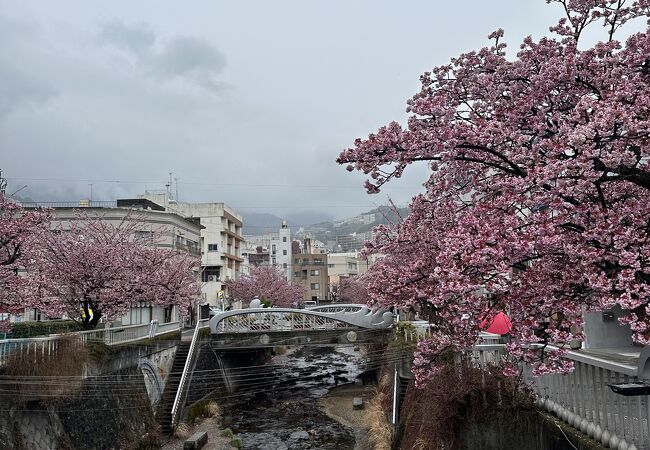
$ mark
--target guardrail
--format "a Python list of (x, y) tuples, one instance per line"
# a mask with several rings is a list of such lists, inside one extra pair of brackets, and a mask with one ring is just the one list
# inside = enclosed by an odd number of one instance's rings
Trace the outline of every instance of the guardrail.
[(20, 205), (25, 208), (90, 208), (88, 207), (97, 208), (117, 208), (117, 201), (98, 201), (82, 200), (80, 201), (54, 202), (19, 202)]
[(182, 407), (185, 401), (194, 364), (195, 356), (200, 329), (209, 327), (209, 319), (203, 319), (196, 324), (184, 367), (171, 411), (171, 428), (174, 429), (178, 423), (182, 412)]
[(110, 346), (133, 342), (180, 330), (180, 321), (160, 324), (156, 320), (146, 324), (133, 325), (59, 334), (55, 334), (43, 337), (0, 340), (0, 367), (5, 365), (10, 354), (17, 352), (32, 354), (50, 355), (57, 349), (62, 339), (72, 337), (76, 338), (79, 346), (84, 346), (90, 342), (100, 342)]
[(538, 405), (553, 413), (565, 422), (606, 446), (618, 450), (650, 449), (650, 400), (648, 396), (627, 396), (616, 394), (609, 388), (608, 384), (630, 383), (641, 382), (637, 377), (637, 367), (578, 352), (569, 351), (566, 357), (574, 361), (575, 367), (574, 371), (566, 375), (548, 375), (536, 378), (526, 376), (538, 394)]
[[(617, 450), (650, 450), (650, 396), (627, 396), (615, 394), (607, 384), (632, 383), (643, 382), (637, 378), (638, 367), (578, 351), (568, 351), (565, 357), (574, 361), (575, 367), (574, 371), (566, 375), (558, 374), (533, 377), (529, 366), (523, 365), (522, 374), (525, 382), (531, 386), (536, 393), (538, 406), (545, 409), (566, 423), (606, 446)], [(503, 344), (493, 345), (477, 345), (467, 352), (476, 365), (494, 364), (500, 362), (505, 350)]]

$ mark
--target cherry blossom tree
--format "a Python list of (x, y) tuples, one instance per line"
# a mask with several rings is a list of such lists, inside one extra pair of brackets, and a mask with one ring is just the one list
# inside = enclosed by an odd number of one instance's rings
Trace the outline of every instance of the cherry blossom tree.
[(302, 304), (305, 291), (303, 286), (290, 284), (281, 272), (274, 267), (261, 266), (259, 267), (251, 267), (249, 275), (243, 275), (237, 280), (232, 280), (227, 283), (230, 297), (248, 303), (256, 297), (262, 300), (267, 300), (271, 302), (273, 306), (280, 307), (290, 307), (295, 304)]
[(342, 277), (339, 281), (337, 291), (337, 300), (340, 302), (366, 304), (370, 302), (370, 297), (368, 293), (368, 288), (363, 276), (358, 276), (354, 277)]
[[(28, 265), (25, 255), (27, 250), (38, 242), (45, 231), (50, 217), (48, 212), (39, 210), (27, 211), (4, 195), (0, 193), (0, 312), (13, 314), (22, 312), (25, 308), (31, 306), (35, 300), (25, 277), (19, 275), (19, 270)], [(8, 324), (5, 320), (0, 323), (0, 328), (6, 329)]]
[[(647, 29), (619, 42), (614, 37), (632, 21), (646, 20), (650, 14), (649, 0), (546, 0), (561, 6), (566, 16), (550, 30), (556, 35), (535, 41), (528, 36), (516, 54), (507, 59), (502, 29), (491, 34), (492, 46), (465, 53), (421, 76), (422, 89), (407, 104), (411, 115), (405, 128), (394, 121), (341, 153), (338, 162), (369, 175), (366, 190), (373, 194), (393, 178), (399, 178), (412, 163), (427, 162), (431, 169), (425, 193), (412, 199), (410, 215), (399, 226), (377, 228), (378, 239), (366, 250), (384, 253), (389, 256), (372, 267), (368, 277), (373, 301), (383, 305), (414, 306), (437, 327), (431, 339), (420, 342), (414, 368), (420, 382), (437, 369), (436, 358), (446, 350), (459, 351), (474, 344), (481, 322), (504, 309), (512, 319), (512, 341), (508, 348), (512, 363), (521, 360), (534, 364), (536, 374), (571, 371), (572, 362), (561, 358), (564, 345), (574, 338), (581, 339), (582, 310), (599, 311), (619, 305), (627, 312), (620, 322), (631, 326), (634, 341), (650, 345), (650, 248), (648, 241), (650, 226), (650, 122), (650, 34)], [(603, 24), (604, 41), (583, 49), (581, 38), (586, 28)], [(543, 350), (551, 342), (561, 349), (542, 352), (525, 344), (540, 344)], [(490, 305), (480, 293), (495, 295)], [(514, 363), (505, 370), (515, 374)]]
[(30, 269), (30, 276), (39, 293), (39, 308), (52, 317), (66, 315), (88, 329), (95, 328), (102, 317), (109, 320), (119, 318), (141, 301), (158, 306), (177, 305), (181, 314), (199, 297), (200, 287), (197, 275), (201, 261), (184, 252), (155, 246), (156, 238), (145, 241), (136, 238), (142, 222), (135, 216), (128, 216), (118, 223), (100, 218), (92, 218), (81, 214), (68, 223), (64, 223), (42, 236), (41, 245), (30, 255), (34, 261)]

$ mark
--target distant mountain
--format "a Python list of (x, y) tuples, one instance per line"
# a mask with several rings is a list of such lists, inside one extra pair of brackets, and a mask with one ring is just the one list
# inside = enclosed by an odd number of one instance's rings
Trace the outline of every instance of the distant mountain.
[(385, 224), (398, 223), (410, 213), (409, 209), (405, 207), (395, 210), (388, 206), (381, 206), (374, 209), (351, 218), (334, 221), (326, 221), (305, 227), (305, 231), (309, 233), (322, 242), (326, 242), (334, 240), (336, 236), (342, 236), (354, 233), (361, 233), (369, 231), (381, 224)]
[(243, 234), (248, 235), (261, 235), (272, 232), (276, 232), (280, 227), (283, 219), (273, 214), (267, 213), (244, 212), (240, 212), (243, 218)]
[(300, 228), (312, 235), (317, 239), (324, 242), (331, 240), (336, 236), (347, 235), (353, 233), (361, 233), (372, 230), (376, 226), (381, 224), (396, 223), (401, 221), (400, 217), (405, 218), (409, 212), (409, 208), (398, 208), (397, 212), (388, 206), (382, 206), (348, 219), (333, 221), (330, 215), (316, 211), (302, 211), (291, 213), (281, 217), (268, 213), (259, 213), (245, 212), (241, 213), (244, 221), (243, 234), (248, 235), (260, 235), (277, 231), (281, 224), (283, 219), (288, 220), (289, 226), (292, 230), (292, 234)]
[(295, 227), (297, 225), (298, 227), (303, 226), (307, 226), (323, 222), (332, 221), (334, 216), (328, 214), (321, 211), (310, 211), (306, 210), (304, 211), (298, 211), (286, 214), (286, 218), (289, 222), (291, 226)]
[(290, 227), (294, 230), (304, 226), (331, 220), (332, 216), (326, 213), (315, 211), (295, 211), (297, 212), (288, 213), (282, 217), (269, 213), (241, 212), (244, 224), (243, 229), (243, 233), (247, 235), (260, 235), (272, 232), (277, 232), (280, 227), (283, 220), (287, 220)]

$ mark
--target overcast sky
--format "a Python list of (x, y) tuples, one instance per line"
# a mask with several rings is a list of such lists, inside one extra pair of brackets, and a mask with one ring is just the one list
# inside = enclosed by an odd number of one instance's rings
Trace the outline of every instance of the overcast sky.
[(526, 34), (541, 37), (560, 14), (557, 6), (547, 6), (544, 0), (368, 1), (333, 0), (323, 1), (117, 1), (0, 1), (0, 167), (9, 181), (9, 193), (28, 185), (19, 193), (41, 201), (89, 198), (91, 182), (95, 201), (135, 196), (146, 190), (163, 189), (170, 171), (179, 179), (179, 200), (226, 202), (237, 209), (281, 214), (289, 210), (319, 210), (336, 217), (347, 217), (386, 202), (387, 196), (404, 205), (426, 179), (426, 166), (415, 167), (401, 180), (378, 195), (368, 196), (362, 188), (363, 175), (346, 171), (334, 161), (341, 150), (391, 120), (404, 121), (406, 100), (419, 90), (419, 75), (465, 51), (488, 45), (487, 34), (501, 26), (513, 54)]

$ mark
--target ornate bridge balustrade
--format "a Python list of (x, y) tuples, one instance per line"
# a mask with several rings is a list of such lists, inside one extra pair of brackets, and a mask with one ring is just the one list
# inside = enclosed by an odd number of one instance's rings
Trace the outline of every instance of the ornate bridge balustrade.
[(316, 331), (361, 329), (378, 330), (391, 328), (393, 321), (392, 313), (379, 311), (374, 312), (365, 305), (332, 305), (307, 309), (277, 308), (259, 308), (253, 303), (253, 308), (224, 312), (213, 317), (210, 321), (210, 330), (213, 335), (244, 333), (291, 332), (301, 333), (307, 331)]

